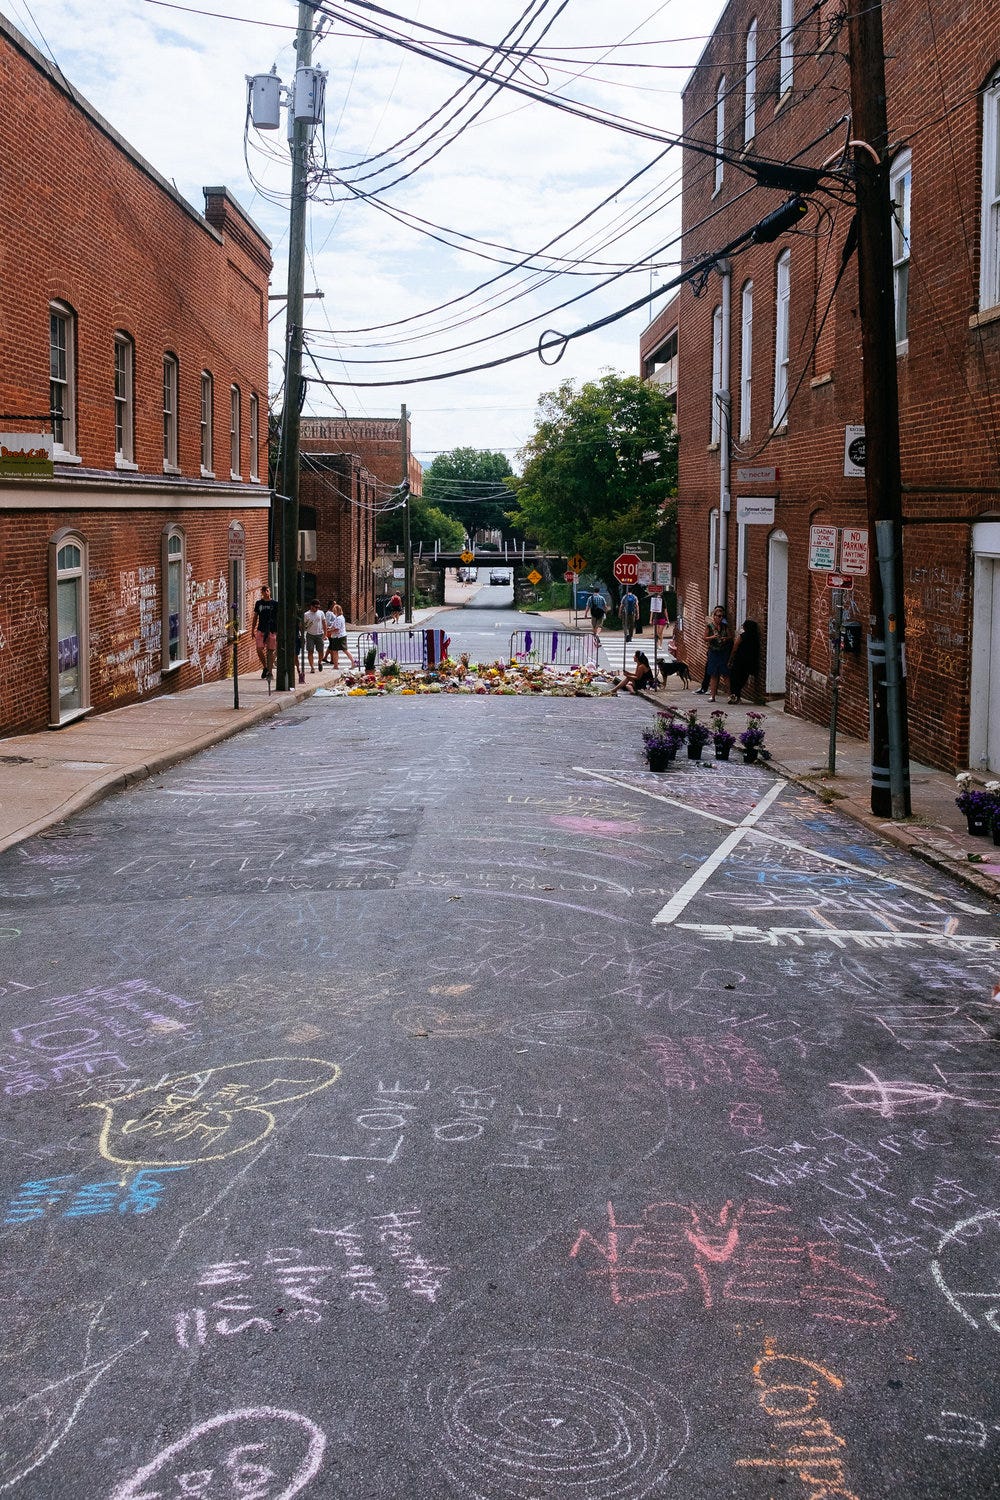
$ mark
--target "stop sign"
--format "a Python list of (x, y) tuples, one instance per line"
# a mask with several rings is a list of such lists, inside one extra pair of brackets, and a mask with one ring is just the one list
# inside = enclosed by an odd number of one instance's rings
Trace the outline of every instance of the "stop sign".
[(613, 573), (617, 582), (624, 584), (636, 584), (640, 562), (639, 556), (626, 552), (618, 556), (613, 565)]

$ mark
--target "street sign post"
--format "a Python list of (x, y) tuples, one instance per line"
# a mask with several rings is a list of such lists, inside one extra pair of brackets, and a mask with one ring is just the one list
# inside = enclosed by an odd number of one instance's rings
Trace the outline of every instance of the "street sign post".
[(842, 573), (831, 572), (827, 576), (827, 587), (836, 590), (851, 590), (854, 586), (854, 580), (853, 576), (846, 576)]
[(475, 558), (475, 554), (469, 550), (465, 550), (460, 555), (460, 559), (463, 564), (469, 564), (474, 562)]
[(528, 582), (535, 586), (542, 581), (542, 577), (543, 575), (533, 568), (527, 575)]
[(564, 574), (564, 581), (571, 584), (573, 583), (576, 576), (573, 571), (566, 571)]
[(837, 567), (838, 528), (833, 526), (810, 526), (809, 569), (815, 571), (828, 572)]
[(613, 575), (616, 581), (624, 585), (633, 585), (637, 583), (640, 558), (632, 552), (624, 552), (615, 559), (613, 566)]
[(869, 572), (868, 528), (842, 528), (840, 538), (840, 555), (839, 568), (844, 574), (866, 577)]
[(586, 561), (579, 553), (575, 553), (568, 561), (567, 566), (572, 573), (579, 574), (586, 570)]

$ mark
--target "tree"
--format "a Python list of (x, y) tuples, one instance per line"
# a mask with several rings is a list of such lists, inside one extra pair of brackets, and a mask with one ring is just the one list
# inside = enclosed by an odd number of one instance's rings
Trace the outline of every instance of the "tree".
[[(410, 502), (410, 522), (411, 544), (414, 550), (422, 544), (426, 548), (438, 540), (445, 551), (460, 551), (464, 543), (464, 530), (461, 524), (436, 506), (427, 503), (426, 497), (413, 496)], [(401, 551), (403, 546), (403, 508), (400, 503), (399, 508), (380, 512), (376, 524), (377, 545), (388, 550)]]
[(510, 482), (518, 503), (512, 520), (547, 549), (567, 558), (578, 551), (587, 559), (588, 573), (609, 580), (613, 561), (628, 540), (654, 541), (658, 558), (672, 557), (676, 514), (677, 442), (671, 403), (656, 384), (611, 372), (578, 388), (571, 379), (539, 398), (536, 430), (520, 454), (524, 466), (521, 477)]
[(479, 531), (498, 531), (510, 534), (511, 496), (505, 481), (514, 472), (505, 454), (467, 447), (457, 447), (449, 452), (436, 455), (422, 477), (424, 499), (434, 501), (444, 513), (458, 522), (471, 539)]

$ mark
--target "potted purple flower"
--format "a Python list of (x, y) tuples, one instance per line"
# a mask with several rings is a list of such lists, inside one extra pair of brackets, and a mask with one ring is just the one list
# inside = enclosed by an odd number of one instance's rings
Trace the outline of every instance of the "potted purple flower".
[(959, 792), (955, 799), (960, 811), (966, 816), (969, 835), (989, 837), (1000, 814), (1000, 783), (990, 782), (984, 787), (976, 788), (971, 772), (958, 773), (956, 780)]
[(666, 771), (676, 756), (680, 744), (684, 743), (686, 736), (686, 729), (671, 718), (661, 715), (655, 720), (653, 728), (643, 731), (643, 738), (649, 769), (655, 772)]
[(747, 717), (747, 727), (739, 736), (739, 741), (743, 749), (745, 763), (755, 763), (759, 757), (767, 758), (768, 753), (764, 748), (765, 731), (764, 726), (764, 715), (749, 710)]
[(706, 725), (698, 721), (695, 710), (689, 714), (686, 728), (687, 752), (688, 758), (694, 760), (700, 760), (703, 749), (712, 737), (712, 730)]
[(721, 711), (714, 711), (711, 716), (711, 730), (716, 759), (725, 761), (729, 760), (731, 750), (736, 741), (736, 736), (725, 728), (726, 714)]

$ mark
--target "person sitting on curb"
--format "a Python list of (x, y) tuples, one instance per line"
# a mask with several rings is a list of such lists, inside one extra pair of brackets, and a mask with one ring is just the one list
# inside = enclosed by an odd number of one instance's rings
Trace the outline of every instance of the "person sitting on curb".
[(635, 669), (631, 672), (625, 672), (622, 677), (616, 680), (613, 691), (616, 692), (623, 689), (634, 694), (644, 691), (656, 691), (656, 679), (646, 654), (637, 650), (634, 654)]

